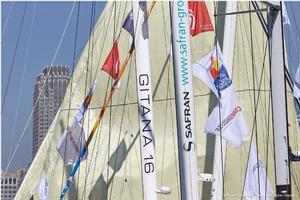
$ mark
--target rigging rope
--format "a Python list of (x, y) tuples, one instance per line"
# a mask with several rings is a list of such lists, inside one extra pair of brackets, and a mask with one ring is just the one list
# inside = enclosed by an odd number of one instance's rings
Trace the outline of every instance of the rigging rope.
[(21, 19), (21, 23), (18, 34), (16, 45), (14, 50), (12, 62), (10, 67), (9, 76), (8, 74), (8, 79), (5, 89), (4, 93), (3, 100), (1, 108), (1, 114), (2, 114), (5, 103), (8, 90), (9, 85), (11, 78), (12, 72), (14, 67), (15, 59), (19, 44), (21, 34), (24, 22), (26, 12), (27, 8), (28, 2), (26, 2), (24, 7), (23, 12)]
[(12, 8), (13, 4), (13, 2), (12, 0), (10, 6), (9, 10), (8, 15), (6, 19), (5, 23), (1, 37), (0, 43), (2, 43), (3, 38), (5, 34), (6, 28), (11, 15)]
[[(244, 178), (242, 190), (242, 195), (244, 190), (246, 181), (247, 170), (249, 163), (250, 156), (250, 152), (252, 144), (254, 133), (255, 129), (256, 130), (255, 137), (256, 135), (257, 153), (256, 151), (257, 159), (258, 162), (258, 145), (257, 124), (256, 122), (257, 118), (257, 112), (258, 110), (260, 97), (262, 89), (261, 88), (262, 86), (263, 74), (265, 66), (265, 62), (263, 62), (262, 70), (260, 74), (261, 74), (259, 81), (258, 94), (256, 99), (255, 94), (255, 90), (256, 92), (255, 85), (255, 77), (254, 68), (253, 51), (251, 51), (251, 55), (252, 69), (253, 70), (252, 75), (252, 82), (254, 89), (253, 97), (254, 101), (254, 109), (251, 103), (252, 110), (254, 111), (254, 117), (252, 126), (251, 131), (250, 143), (248, 151), (247, 161), (246, 166)], [(253, 49), (253, 45), (252, 26), (252, 21), (251, 14), (249, 15), (250, 27), (250, 48)], [(258, 175), (259, 191), (259, 199), (261, 194), (260, 189), (260, 182), (259, 177)], [(267, 46), (266, 44), (264, 51), (264, 57), (266, 56)], [(245, 53), (244, 53), (245, 55), (247, 54)], [(240, 198), (243, 199), (243, 197)], [(249, 40), (248, 43), (249, 45)], [(267, 178), (266, 181), (267, 183)], [(266, 189), (265, 192), (266, 194)]]
[[(90, 83), (89, 83), (91, 86), (93, 68), (92, 67), (94, 51), (93, 45), (94, 41), (94, 33), (93, 28), (95, 24), (95, 6), (96, 2), (92, 2), (91, 5), (92, 5), (91, 10), (90, 29), (90, 39), (88, 43), (89, 43), (88, 54), (87, 66), (87, 70), (85, 82), (85, 92), (88, 83), (89, 65), (90, 63)], [(76, 200), (77, 200), (78, 196), (78, 186), (80, 179), (80, 173), (81, 169), (79, 167), (77, 176), (77, 180), (76, 189), (77, 187), (76, 194)], [(89, 121), (90, 115), (90, 111), (89, 109), (87, 115), (88, 120), (87, 129), (89, 133), (90, 128), (89, 125), (90, 125)], [(85, 171), (85, 175), (87, 171), (87, 169), (86, 168)], [(82, 149), (82, 146), (80, 145), (80, 149)], [(88, 156), (86, 159), (88, 163)], [(81, 142), (79, 143), (82, 144)]]
[[(221, 164), (221, 168), (222, 172), (221, 171), (222, 191), (222, 199), (224, 199), (224, 182), (225, 184), (224, 177), (224, 159), (223, 155), (225, 155), (226, 155), (226, 151), (225, 153), (223, 151), (226, 147), (226, 142), (223, 150), (223, 144), (222, 129), (220, 129), (219, 135), (215, 136), (215, 137), (219, 137), (220, 143)], [(218, 45), (218, 37), (217, 39), (218, 33), (217, 18), (216, 13), (217, 15), (217, 6), (220, 5), (215, 2), (214, 3), (214, 18), (215, 32), (215, 36), (216, 54), (216, 59), (217, 71), (219, 71), (219, 64)], [(222, 121), (221, 114), (221, 97), (219, 89), (218, 91), (219, 95), (218, 101), (218, 105), (219, 123), (220, 128), (221, 126)]]
[(23, 81), (24, 83), (25, 70), (27, 63), (28, 56), (29, 52), (29, 48), (31, 43), (33, 26), (35, 18), (37, 4), (35, 3), (34, 9), (33, 11), (31, 23), (30, 28), (27, 45), (26, 46), (26, 50), (22, 73), (21, 77), (20, 86), (17, 103), (16, 110), (15, 118), (14, 120), (12, 132), (10, 149), (9, 150), (9, 154), (8, 158), (10, 158), (12, 153), (14, 137), (15, 137), (16, 127), (19, 114), (19, 109), (21, 101), (21, 97), (23, 92), (23, 85), (24, 87)]
[[(91, 165), (93, 160), (94, 151), (93, 151), (91, 156), (91, 160), (88, 167), (86, 167), (86, 171), (84, 187), (82, 195), (82, 200), (85, 194), (86, 190), (87, 179), (91, 169)], [(104, 37), (102, 45), (103, 47), (106, 40), (106, 37), (108, 32), (108, 28), (101, 28), (100, 26), (100, 30), (105, 30)], [(98, 62), (96, 66), (100, 66), (99, 65), (102, 55), (103, 51), (103, 48), (101, 48)], [(96, 80), (96, 75), (97, 77), (99, 67), (97, 67), (96, 70), (95, 75), (93, 79), (94, 80)], [(107, 93), (108, 89), (109, 78), (108, 76), (107, 87), (106, 85), (106, 90), (105, 94)], [(98, 154), (98, 147), (100, 143), (98, 140), (97, 151), (96, 158)], [(99, 131), (99, 129), (97, 129), (97, 133), (98, 133), (100, 134), (101, 133), (101, 130)], [(96, 149), (95, 148), (96, 143), (95, 142), (92, 149)], [(110, 19), (112, 12), (110, 12), (109, 16), (109, 20)], [(100, 128), (102, 130), (103, 123), (102, 123)], [(101, 137), (97, 134), (96, 137), (96, 141), (98, 137), (98, 136)], [(94, 161), (94, 169), (95, 171), (95, 166), (96, 164)], [(105, 101), (106, 96), (104, 96), (104, 100), (102, 101)], [(92, 182), (91, 187), (93, 184), (93, 179), (92, 177)], [(92, 44), (92, 48), (94, 48), (94, 44)], [(103, 107), (97, 107), (97, 109), (101, 108)], [(96, 43), (98, 39), (97, 37), (96, 41)], [(91, 107), (88, 109), (91, 110)], [(94, 177), (94, 172), (93, 175)]]
[[(253, 43), (253, 39), (252, 22), (252, 15), (253, 14), (249, 13), (249, 20), (250, 38), (250, 42), (251, 56), (252, 74), (252, 82), (254, 91), (255, 91), (255, 70), (254, 72), (255, 67), (254, 60), (254, 56), (253, 47), (254, 49)], [(259, 153), (258, 155), (259, 145), (257, 131), (257, 121), (255, 116), (253, 123), (253, 131), (255, 131), (256, 145), (256, 162), (259, 163)], [(258, 167), (257, 170), (258, 187), (258, 191), (259, 199), (261, 199), (260, 182), (260, 167)], [(253, 93), (253, 97), (254, 107), (258, 106), (256, 104), (255, 106), (256, 97), (255, 92)], [(249, 9), (250, 10), (251, 8), (251, 2), (248, 3)], [(250, 147), (251, 149), (251, 144)], [(257, 103), (258, 105), (258, 102)], [(266, 190), (265, 191), (266, 193)]]
[[(9, 168), (12, 161), (25, 134), (28, 127), (33, 114), (34, 109), (35, 109), (40, 98), (45, 85), (46, 81), (42, 84), (41, 91), (38, 96), (37, 100), (34, 105), (29, 116), (25, 126), (19, 139), (16, 146), (14, 151), (10, 159), (9, 158), (9, 163), (8, 163), (4, 172), (4, 174), (6, 174), (8, 169)], [(53, 57), (50, 67), (45, 80), (47, 80), (50, 74), (51, 68), (53, 64), (55, 59), (56, 59), (57, 54), (65, 34), (66, 30), (68, 26), (75, 6), (75, 1), (71, 10), (66, 24), (63, 32), (61, 36), (60, 40), (58, 44), (58, 46)]]
[[(77, 12), (76, 23), (75, 30), (74, 45), (73, 52), (72, 67), (71, 78), (69, 83), (70, 85), (70, 90), (69, 101), (67, 115), (67, 121), (66, 126), (69, 126), (70, 120), (69, 122), (70, 115), (71, 101), (73, 94), (72, 95), (73, 79), (73, 75), (75, 67), (75, 62), (76, 56), (75, 58), (77, 46), (78, 30), (79, 23), (80, 5), (80, 1), (78, 4)], [(69, 167), (67, 166), (63, 166), (63, 168), (61, 180), (61, 185), (62, 185), (64, 178), (65, 168)], [(68, 140), (66, 140), (64, 151), (64, 157), (66, 157), (67, 150), (67, 146)], [(84, 123), (84, 117), (83, 119), (83, 125)], [(86, 89), (84, 92), (85, 95), (86, 91)], [(81, 144), (81, 141), (78, 142)]]

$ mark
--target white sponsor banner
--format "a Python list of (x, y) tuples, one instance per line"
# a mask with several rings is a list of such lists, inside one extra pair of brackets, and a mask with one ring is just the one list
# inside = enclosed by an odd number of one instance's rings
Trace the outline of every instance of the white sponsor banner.
[(152, 98), (151, 77), (150, 68), (149, 45), (149, 40), (147, 16), (147, 1), (133, 1), (133, 16), (135, 37), (136, 59), (136, 76), (138, 95), (138, 107), (139, 119), (140, 133), (142, 170), (143, 190), (143, 194), (144, 200), (156, 200), (157, 198), (156, 168), (155, 159), (155, 143), (153, 121), (153, 105)]
[(196, 200), (199, 198), (198, 181), (197, 155), (196, 132), (195, 123), (194, 102), (191, 58), (190, 37), (190, 27), (188, 7), (188, 1), (170, 1), (171, 9), (172, 42), (174, 77), (176, 101), (177, 130), (178, 140), (178, 145), (180, 168), (180, 177), (181, 199), (191, 199)]

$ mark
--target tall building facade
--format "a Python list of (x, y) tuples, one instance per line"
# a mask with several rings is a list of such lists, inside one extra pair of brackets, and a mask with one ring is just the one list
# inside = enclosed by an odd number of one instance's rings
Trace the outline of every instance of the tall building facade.
[(21, 169), (23, 170), (19, 170), (15, 173), (7, 173), (5, 174), (1, 173), (1, 200), (13, 200), (25, 176), (25, 169)]
[(33, 116), (33, 138), (32, 143), (33, 147), (32, 152), (33, 158), (34, 158), (44, 138), (47, 133), (50, 126), (63, 100), (71, 75), (68, 66), (48, 66), (36, 77), (36, 83), (34, 87), (33, 101), (33, 105), (37, 104), (34, 109)]

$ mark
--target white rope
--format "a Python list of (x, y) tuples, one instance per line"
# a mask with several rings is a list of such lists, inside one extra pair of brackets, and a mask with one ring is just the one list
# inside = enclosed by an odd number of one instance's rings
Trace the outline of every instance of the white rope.
[[(34, 105), (31, 112), (29, 117), (28, 118), (27, 122), (22, 132), (21, 136), (18, 141), (14, 151), (4, 172), (5, 175), (7, 171), (10, 166), (10, 165), (12, 161), (25, 134), (29, 124), (31, 117), (32, 119), (33, 112), (39, 100), (45, 85), (46, 81), (43, 84), (41, 91), (38, 96), (37, 100)], [(53, 58), (49, 69), (45, 80), (47, 80), (50, 74), (51, 69), (60, 47), (66, 31), (68, 26), (74, 9), (76, 2), (77, 1), (74, 1), (73, 6), (71, 10), (66, 24), (60, 40), (58, 46), (56, 50)]]
[(26, 52), (24, 62), (22, 74), (21, 79), (20, 87), (17, 104), (15, 117), (13, 125), (12, 135), (11, 139), (11, 143), (9, 151), (9, 156), (8, 158), (12, 157), (11, 156), (13, 145), (13, 141), (15, 136), (17, 120), (18, 119), (20, 103), (21, 99), (21, 95), (23, 90), (23, 86), (25, 70), (27, 63), (28, 55), (29, 51), (29, 47), (31, 43), (32, 35), (33, 26), (35, 18), (37, 4), (35, 3), (34, 9), (33, 12), (32, 18), (28, 40), (26, 48)]
[(11, 1), (11, 3), (8, 15), (3, 29), (3, 34), (2, 32), (0, 43), (2, 43), (2, 40), (4, 36), (8, 22), (10, 18), (13, 4), (13, 1)]

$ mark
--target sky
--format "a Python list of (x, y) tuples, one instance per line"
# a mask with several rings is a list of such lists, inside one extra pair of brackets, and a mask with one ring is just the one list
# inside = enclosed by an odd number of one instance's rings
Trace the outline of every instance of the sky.
[[(1, 2), (1, 38), (1, 98), (3, 106), (1, 121), (2, 122), (1, 133), (1, 169), (4, 171), (7, 166), (11, 143), (15, 146), (26, 124), (33, 106), (33, 91), (36, 77), (46, 66), (51, 64), (61, 37), (66, 25), (73, 6), (73, 2), (28, 2), (24, 16), (22, 29), (20, 29), (26, 2)], [(78, 1), (75, 6), (59, 50), (53, 64), (62, 65), (68, 65), (72, 68), (78, 8)], [(83, 48), (89, 37), (91, 21), (92, 6), (92, 2), (80, 2), (80, 8), (77, 34), (78, 38), (76, 51), (77, 61)], [(31, 119), (22, 141), (8, 172), (12, 172), (22, 168), (27, 168), (29, 163), (32, 159), (32, 119)], [(106, 3), (104, 2), (95, 2), (95, 19), (98, 19)], [(5, 91), (9, 78), (10, 70), (12, 70), (6, 96), (4, 102)], [(19, 32), (21, 30), (18, 46), (17, 44)], [(27, 62), (25, 61), (27, 48), (28, 49)], [(29, 40), (30, 32), (32, 32), (31, 36), (31, 40)], [(7, 20), (6, 28), (4, 28)]]
[[(27, 2), (1, 2), (1, 63), (1, 99), (3, 104), (5, 92), (7, 86), (10, 70), (12, 70), (1, 118), (1, 169), (4, 170), (7, 166), (11, 143), (15, 146), (22, 133), (28, 119), (33, 106), (33, 91), (36, 77), (46, 66), (51, 64), (53, 58), (74, 2), (28, 2), (24, 18), (24, 22), (21, 31), (18, 47), (14, 59), (14, 53), (16, 46), (24, 9)], [(291, 27), (285, 27), (285, 32), (288, 37), (286, 41), (290, 69), (292, 78), (299, 63), (300, 47), (300, 23), (295, 20), (300, 18), (300, 2), (285, 3), (291, 20)], [(59, 65), (67, 65), (72, 66), (73, 58), (75, 31), (78, 6), (78, 1), (73, 11), (69, 25), (67, 29), (56, 58), (53, 63)], [(20, 144), (20, 146), (8, 171), (12, 172), (22, 168), (27, 168), (29, 163), (32, 159), (32, 122), (31, 119), (29, 125)], [(81, 2), (80, 6), (78, 36), (78, 40), (76, 52), (77, 57), (76, 63), (89, 35), (91, 20), (91, 10), (92, 6), (91, 2)], [(95, 18), (98, 18), (105, 5), (105, 2), (96, 2), (95, 7)], [(31, 39), (29, 44), (29, 37), (31, 30), (31, 24), (33, 24)], [(27, 62), (25, 62), (26, 52), (27, 47), (28, 51)], [(17, 103), (20, 94), (20, 104)], [(7, 24), (4, 32), (6, 20)], [(9, 16), (10, 7), (11, 11)]]

